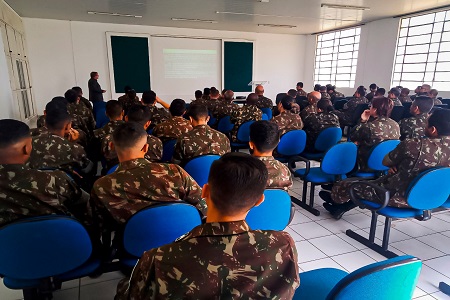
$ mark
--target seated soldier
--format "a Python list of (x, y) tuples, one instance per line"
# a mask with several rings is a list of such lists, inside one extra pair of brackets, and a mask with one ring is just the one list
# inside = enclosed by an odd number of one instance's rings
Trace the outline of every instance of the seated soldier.
[(202, 99), (203, 93), (201, 90), (196, 90), (194, 94), (195, 94), (195, 100), (193, 101), (198, 100)]
[(378, 88), (376, 92), (375, 93), (374, 98), (377, 97), (385, 97), (386, 92), (385, 88)]
[(205, 103), (203, 104), (200, 103), (200, 105), (204, 105), (207, 107), (208, 111), (214, 111), (215, 106), (219, 104), (220, 98), (220, 91), (215, 88), (211, 88), (210, 93), (210, 99), (205, 101)]
[(65, 91), (64, 97), (65, 97), (68, 103), (67, 108), (70, 114), (75, 114), (81, 116), (87, 126), (87, 128), (89, 131), (89, 135), (92, 136), (92, 133), (95, 128), (96, 124), (92, 111), (85, 106), (84, 104), (80, 103), (80, 97), (79, 92), (72, 89)]
[(321, 99), (327, 100), (331, 100), (331, 97), (327, 90), (327, 86), (321, 86), (320, 89)]
[(145, 252), (134, 269), (130, 279), (125, 279), (119, 282), (116, 299), (263, 299), (292, 299), (295, 290), (299, 285), (297, 253), (293, 239), (284, 231), (251, 230), (245, 221), (246, 215), (251, 208), (260, 204), (264, 199), (263, 193), (267, 180), (267, 170), (262, 162), (244, 153), (229, 153), (213, 163), (210, 172), (208, 182), (202, 191), (208, 205), (206, 224), (200, 225), (170, 244)]
[(304, 86), (303, 82), (298, 82), (296, 86), (297, 94), (296, 96), (305, 97), (307, 97), (307, 95), (306, 91), (303, 90), (303, 86)]
[(91, 194), (91, 200), (98, 216), (100, 225), (103, 231), (116, 230), (119, 225), (123, 225), (132, 215), (141, 209), (157, 203), (166, 202), (172, 202), (182, 200), (194, 205), (204, 214), (206, 207), (201, 197), (201, 189), (192, 177), (191, 177), (179, 166), (172, 164), (152, 163), (144, 158), (148, 151), (148, 135), (141, 124), (129, 122), (119, 126), (113, 133), (113, 143), (120, 163), (116, 171), (97, 180), (94, 185)]
[(412, 115), (412, 117), (400, 120), (399, 124), (400, 128), (400, 139), (403, 140), (409, 138), (422, 138), (425, 134), (426, 123), (430, 112), (434, 105), (432, 98), (421, 96), (417, 96), (410, 107), (410, 112)]
[(209, 127), (207, 123), (209, 119), (207, 107), (203, 105), (191, 104), (188, 113), (193, 129), (190, 131), (181, 135), (178, 139), (175, 148), (173, 158), (174, 162), (186, 164), (185, 163), (189, 160), (195, 157), (208, 154), (223, 155), (231, 151), (229, 140), (226, 135)]
[(401, 91), (401, 93), (399, 97), (399, 100), (403, 103), (405, 103), (412, 102), (412, 101), (409, 95), (410, 91), (408, 88), (403, 88)]
[(253, 120), (255, 121), (262, 120), (262, 112), (256, 105), (258, 97), (255, 93), (251, 93), (247, 96), (246, 103), (243, 107), (239, 107), (233, 111), (230, 117), (230, 121), (235, 125), (231, 131), (231, 141), (236, 143), (237, 139), (237, 133), (239, 126), (248, 121)]
[(320, 133), (324, 130), (331, 127), (340, 127), (339, 118), (334, 113), (333, 107), (330, 100), (322, 100), (324, 99), (318, 101), (317, 106), (317, 114), (310, 114), (304, 121), (304, 126), (303, 130), (306, 132), (307, 138), (305, 150), (307, 152), (316, 152), (315, 143)]
[(378, 87), (375, 83), (371, 83), (369, 87), (370, 91), (371, 92), (367, 93), (366, 97), (370, 103), (371, 100), (372, 102), (372, 100), (375, 95), (378, 88)]
[(125, 112), (125, 114), (127, 113), (129, 108), (133, 105), (137, 104), (140, 102), (135, 90), (129, 86), (126, 86), (124, 89), (125, 94), (119, 97), (118, 100), (119, 102), (122, 106)]
[(182, 134), (192, 130), (191, 123), (183, 117), (186, 111), (186, 104), (184, 100), (180, 99), (176, 99), (171, 102), (169, 110), (172, 117), (169, 119), (155, 126), (152, 134), (157, 137), (163, 142), (173, 139), (177, 139)]
[(101, 141), (108, 135), (112, 133), (119, 125), (124, 123), (123, 119), (124, 115), (123, 106), (116, 100), (111, 100), (106, 103), (106, 109), (105, 113), (107, 117), (111, 120), (105, 125), (101, 128), (94, 130), (94, 136)]
[(334, 103), (335, 99), (338, 98), (343, 98), (345, 97), (343, 93), (336, 91), (336, 87), (330, 84), (331, 85), (327, 85), (327, 91), (331, 98), (330, 100)]
[(400, 101), (398, 97), (400, 96), (400, 90), (399, 90), (396, 88), (392, 88), (388, 93), (388, 98), (392, 100), (395, 107), (396, 106), (403, 106), (402, 102)]
[(76, 86), (71, 88), (74, 90), (78, 93), (78, 94), (80, 98), (80, 103), (82, 104), (92, 112), (93, 111), (93, 107), (91, 102), (83, 96), (83, 92), (81, 88), (82, 87)]
[(268, 175), (267, 188), (276, 189), (282, 189), (286, 190), (292, 187), (293, 183), (289, 169), (282, 163), (277, 160), (273, 157), (273, 152), (280, 140), (280, 135), (278, 126), (272, 122), (266, 121), (257, 121), (250, 126), (250, 140), (249, 144), (250, 148), (250, 152), (252, 155), (260, 160), (265, 164), (268, 171)]
[(437, 98), (438, 94), (438, 91), (435, 89), (431, 89), (430, 91), (429, 89), (428, 95), (432, 100), (433, 98), (434, 104), (435, 105), (442, 105), (442, 101), (441, 100)]
[(257, 107), (260, 108), (268, 108), (272, 109), (273, 108), (273, 104), (272, 100), (264, 96), (264, 88), (262, 85), (258, 85), (255, 89), (255, 92), (258, 96), (258, 100), (256, 104)]
[[(353, 98), (346, 103), (341, 111), (336, 111), (335, 114), (338, 115), (340, 121), (341, 127), (344, 127), (345, 125), (352, 124), (353, 119), (353, 115), (356, 109), (359, 104), (364, 104), (368, 103), (368, 100), (364, 97), (366, 93), (366, 88), (365, 90), (364, 86), (359, 86), (356, 91)], [(376, 93), (377, 93), (382, 89), (378, 89)]]
[(292, 97), (286, 96), (278, 103), (277, 107), (280, 113), (280, 114), (272, 118), (270, 122), (277, 124), (280, 131), (280, 136), (291, 130), (303, 129), (303, 123), (301, 118), (298, 113), (299, 108)]
[(80, 190), (73, 181), (63, 172), (58, 170), (47, 172), (31, 169), (25, 165), (32, 151), (32, 141), (29, 128), (25, 123), (10, 119), (2, 119), (0, 123), (0, 226), (21, 218), (53, 214), (68, 215), (74, 215), (86, 224), (90, 223), (90, 212), (88, 204), (88, 195)]
[(321, 95), (320, 92), (314, 91), (308, 94), (308, 101), (309, 105), (304, 108), (300, 113), (302, 120), (305, 120), (310, 114), (314, 114), (317, 113), (317, 102), (321, 99)]
[[(126, 122), (134, 122), (140, 124), (146, 131), (151, 123), (151, 114), (149, 108), (146, 106), (138, 105), (134, 105), (130, 107), (127, 115), (125, 118)], [(146, 159), (153, 162), (159, 162), (162, 158), (163, 150), (163, 146), (162, 142), (158, 138), (148, 134), (147, 142), (149, 146), (148, 152), (144, 155)], [(107, 170), (116, 165), (120, 162), (119, 161), (112, 142), (113, 138), (111, 133), (104, 138), (102, 145), (102, 153), (107, 162)]]
[[(385, 166), (390, 167), (389, 174), (378, 179), (369, 182), (377, 184), (385, 188), (390, 191), (390, 195), (389, 206), (398, 207), (408, 207), (405, 198), (405, 192), (412, 181), (422, 172), (430, 168), (437, 167), (450, 167), (450, 110), (437, 110), (429, 117), (426, 131), (425, 129), (426, 137), (421, 138), (407, 139), (403, 141), (391, 152), (384, 157), (383, 162)], [(350, 201), (349, 190), (352, 183), (362, 179), (347, 179), (335, 184), (332, 189), (331, 195), (322, 191), (318, 194), (329, 204), (324, 204), (337, 220), (347, 211), (356, 206)], [(381, 200), (374, 189), (368, 186), (356, 188), (356, 194), (359, 198), (380, 202)]]
[[(218, 119), (222, 118), (226, 116), (231, 116), (232, 112), (237, 109), (238, 109), (238, 105), (233, 103), (234, 97), (234, 93), (232, 90), (228, 90), (226, 91), (225, 91), (223, 99), (219, 100), (218, 104), (215, 106), (213, 112), (212, 112), (214, 117)], [(192, 106), (195, 103), (191, 103)]]
[[(149, 90), (143, 92), (141, 100), (142, 105), (149, 107), (152, 117), (150, 127), (152, 129), (158, 124), (159, 124), (166, 120), (170, 119), (170, 114), (168, 110), (170, 105), (165, 102), (158, 97), (154, 91)], [(159, 109), (156, 105), (157, 103), (161, 104), (163, 107)]]

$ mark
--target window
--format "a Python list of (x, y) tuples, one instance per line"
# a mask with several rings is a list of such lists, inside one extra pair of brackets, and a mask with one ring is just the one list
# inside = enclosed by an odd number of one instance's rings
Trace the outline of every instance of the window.
[(412, 89), (424, 83), (431, 84), (435, 89), (450, 91), (450, 11), (442, 11), (434, 13), (412, 17), (402, 19), (398, 39), (392, 79), (392, 86), (396, 86), (400, 85)]
[(360, 27), (318, 35), (317, 42), (315, 68), (315, 83), (323, 85), (328, 84), (332, 84), (338, 87), (345, 87), (347, 88), (354, 87), (360, 38)]

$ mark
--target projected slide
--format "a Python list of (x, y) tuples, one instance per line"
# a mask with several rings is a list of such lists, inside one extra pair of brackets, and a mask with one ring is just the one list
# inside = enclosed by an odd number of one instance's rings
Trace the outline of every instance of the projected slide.
[(167, 79), (196, 79), (216, 77), (217, 71), (217, 50), (205, 50), (183, 49), (163, 49), (164, 59), (164, 77)]

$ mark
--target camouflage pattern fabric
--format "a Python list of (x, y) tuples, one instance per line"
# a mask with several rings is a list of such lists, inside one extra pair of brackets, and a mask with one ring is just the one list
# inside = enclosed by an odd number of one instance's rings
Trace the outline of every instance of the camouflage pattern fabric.
[(232, 112), (238, 109), (239, 109), (239, 105), (222, 100), (214, 107), (213, 113), (212, 111), (214, 117), (218, 119), (219, 119), (226, 116), (231, 116)]
[(131, 98), (126, 94), (121, 96), (118, 99), (119, 102), (122, 106), (124, 111), (127, 112), (131, 106), (135, 105), (136, 104), (140, 104), (140, 101), (138, 96), (134, 96), (136, 97), (133, 99)]
[(223, 155), (231, 151), (230, 144), (228, 137), (224, 134), (211, 128), (207, 125), (200, 125), (195, 127), (190, 131), (181, 135), (178, 139), (175, 148), (173, 157), (174, 161), (181, 162), (186, 162), (195, 157), (208, 154)]
[(153, 105), (154, 106), (148, 106), (152, 114), (150, 127), (148, 128), (153, 128), (157, 125), (171, 118), (171, 116), (168, 110), (164, 108), (159, 108)]
[[(388, 155), (389, 160), (396, 166), (397, 170), (396, 174), (387, 175), (371, 182), (378, 184), (390, 191), (390, 197), (389, 206), (398, 207), (408, 207), (405, 197), (405, 192), (412, 181), (422, 172), (430, 168), (439, 166), (446, 167), (450, 167), (450, 137), (446, 136), (445, 137), (435, 138), (408, 139), (402, 142), (391, 152)], [(334, 202), (339, 203), (344, 203), (350, 200), (349, 191), (352, 180), (348, 179), (335, 184), (333, 187), (331, 195)], [(372, 201), (381, 202), (382, 195), (377, 195), (375, 191), (371, 187), (357, 190), (358, 197)]]
[(410, 96), (403, 96), (401, 95), (397, 98), (403, 103), (413, 102), (412, 101), (411, 99)]
[(110, 121), (105, 125), (101, 128), (95, 130), (94, 133), (95, 138), (102, 140), (108, 135), (112, 134), (115, 129), (120, 125), (125, 123), (124, 121), (120, 120), (116, 120), (114, 121)]
[(432, 99), (434, 100), (434, 105), (442, 105), (443, 104), (441, 100), (437, 98)]
[[(86, 142), (84, 143), (81, 142), (79, 143), (85, 145), (87, 142), (87, 139), (90, 138), (90, 132), (87, 125), (83, 119), (82, 118), (82, 117), (76, 114), (71, 114), (72, 122), (72, 128), (77, 129), (75, 130), (79, 131), (80, 136), (80, 140), (85, 140)], [(45, 127), (45, 115), (42, 115), (38, 117), (37, 122), (37, 128)]]
[(163, 142), (173, 139), (176, 139), (184, 133), (188, 132), (193, 129), (190, 121), (185, 119), (181, 116), (177, 116), (170, 119), (157, 125), (154, 129), (152, 134), (157, 137)]
[[(201, 189), (192, 177), (177, 165), (173, 164), (152, 163), (145, 159), (141, 158), (120, 163), (116, 171), (111, 174), (98, 179), (94, 184), (91, 194), (92, 205), (95, 209), (101, 228), (114, 228), (118, 225), (123, 224), (136, 212), (148, 206), (162, 202), (171, 202), (182, 200), (196, 206), (204, 215), (206, 212), (206, 203), (201, 197)], [(113, 224), (108, 224), (108, 220), (112, 220)]]
[(42, 115), (38, 117), (37, 122), (37, 128), (44, 127), (45, 125), (45, 115)]
[(337, 91), (334, 91), (331, 95), (331, 97), (338, 98), (343, 98), (346, 96), (342, 93)]
[(401, 133), (400, 139), (403, 140), (409, 138), (420, 138), (424, 136), (425, 134), (425, 129), (427, 125), (427, 120), (429, 116), (427, 113), (422, 113), (422, 114), (408, 118), (400, 120), (399, 124), (400, 128), (400, 135)]
[(379, 117), (379, 118), (363, 123), (358, 124), (350, 134), (350, 140), (358, 145), (358, 163), (361, 171), (368, 171), (367, 162), (370, 152), (371, 148), (382, 141), (392, 139), (400, 139), (400, 129), (398, 123), (391, 119), (386, 117)]
[[(79, 130), (77, 130), (79, 135), (78, 139), (74, 142), (77, 144), (83, 147), (84, 149), (87, 145), (87, 139), (86, 135), (83, 131)], [(45, 133), (48, 133), (48, 130), (46, 126), (41, 126), (43, 127), (34, 128), (30, 130), (30, 133), (32, 137), (35, 137)]]
[(92, 112), (90, 109), (86, 108), (86, 106), (80, 102), (81, 103), (69, 103), (67, 107), (69, 114), (73, 115), (77, 115), (81, 117), (86, 125), (89, 131), (90, 132), (91, 132), (95, 129), (96, 123)]
[(300, 110), (300, 116), (304, 121), (309, 115), (313, 114), (317, 114), (317, 106), (315, 105), (309, 104), (309, 105), (305, 107), (301, 112)]
[(344, 108), (340, 111), (336, 111), (335, 114), (339, 117), (341, 124), (351, 124), (352, 122), (354, 112), (359, 104), (364, 104), (369, 103), (366, 97), (360, 97), (358, 98), (353, 98), (349, 100), (345, 105), (344, 103)]
[(268, 108), (272, 109), (273, 107), (273, 102), (272, 100), (268, 98), (263, 96), (264, 95), (259, 95), (258, 98), (258, 102), (257, 100), (256, 106), (259, 108)]
[(398, 98), (391, 99), (393, 102), (394, 106), (403, 106), (402, 102), (398, 99), (400, 98)]
[(302, 89), (303, 90), (297, 90), (297, 96), (302, 97), (307, 97), (307, 92)]
[(93, 109), (92, 103), (87, 99), (83, 97), (80, 97), (80, 104), (84, 105), (86, 108), (92, 111)]
[(301, 118), (298, 114), (293, 113), (290, 111), (285, 111), (274, 117), (270, 120), (272, 122), (278, 125), (281, 136), (282, 135), (289, 131), (293, 130), (302, 129), (304, 125)]
[(237, 141), (237, 133), (239, 126), (248, 121), (252, 120), (257, 121), (262, 120), (262, 111), (255, 105), (244, 105), (244, 106), (232, 112), (230, 119), (231, 123), (235, 125), (231, 131), (231, 139), (233, 142)]
[(321, 100), (331, 100), (331, 97), (329, 93), (327, 92), (321, 92)]
[(310, 114), (304, 121), (304, 126), (303, 130), (306, 132), (307, 138), (306, 144), (305, 151), (312, 152), (316, 151), (315, 148), (315, 143), (320, 133), (324, 130), (331, 127), (340, 127), (339, 118), (332, 112), (327, 113), (323, 112), (320, 112), (316, 114)]
[(287, 166), (282, 163), (278, 161), (272, 156), (266, 157), (256, 157), (260, 160), (265, 164), (268, 171), (268, 175), (267, 188), (270, 189), (280, 189), (287, 190), (291, 188), (293, 184), (292, 178), (291, 177), (291, 173)]
[(118, 284), (117, 300), (133, 299), (292, 299), (295, 290), (299, 285), (299, 281), (297, 261), (297, 251), (294, 242), (288, 233), (280, 231), (271, 231), (251, 230), (245, 221), (207, 223), (196, 227), (190, 232), (173, 243), (145, 252), (132, 273), (130, 280), (124, 279)]

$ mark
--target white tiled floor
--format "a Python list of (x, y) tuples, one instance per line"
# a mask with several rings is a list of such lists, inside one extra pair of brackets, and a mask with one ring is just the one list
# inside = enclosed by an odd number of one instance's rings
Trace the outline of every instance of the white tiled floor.
[[(370, 213), (359, 209), (355, 209), (344, 215), (343, 219), (336, 221), (321, 206), (322, 201), (316, 196), (316, 208), (321, 211), (321, 216), (315, 216), (298, 207), (292, 222), (286, 229), (295, 241), (298, 253), (298, 260), (300, 272), (321, 268), (337, 268), (350, 272), (368, 264), (383, 260), (386, 258), (345, 235), (346, 229), (351, 229), (362, 235), (367, 236), (370, 224)], [(422, 222), (414, 220), (397, 220), (392, 223), (390, 250), (400, 255), (404, 253), (418, 256), (423, 262), (423, 266), (417, 287), (413, 296), (414, 299), (428, 300), (443, 299), (450, 300), (449, 296), (439, 292), (438, 286), (439, 282), (444, 281), (450, 284), (450, 211), (443, 211), (433, 214), (431, 221)], [(95, 279), (85, 278), (81, 279), (80, 300), (103, 299), (113, 299), (118, 281), (124, 276), (119, 272), (112, 272)], [(78, 299), (79, 280), (69, 282), (64, 283), (61, 290), (54, 293), (54, 300), (65, 300)], [(7, 300), (22, 299), (22, 292), (6, 289), (0, 282), (0, 300)], [(301, 198), (301, 181), (294, 179), (294, 188), (291, 192), (296, 198)], [(384, 218), (380, 216), (377, 231), (377, 241), (381, 242)]]

